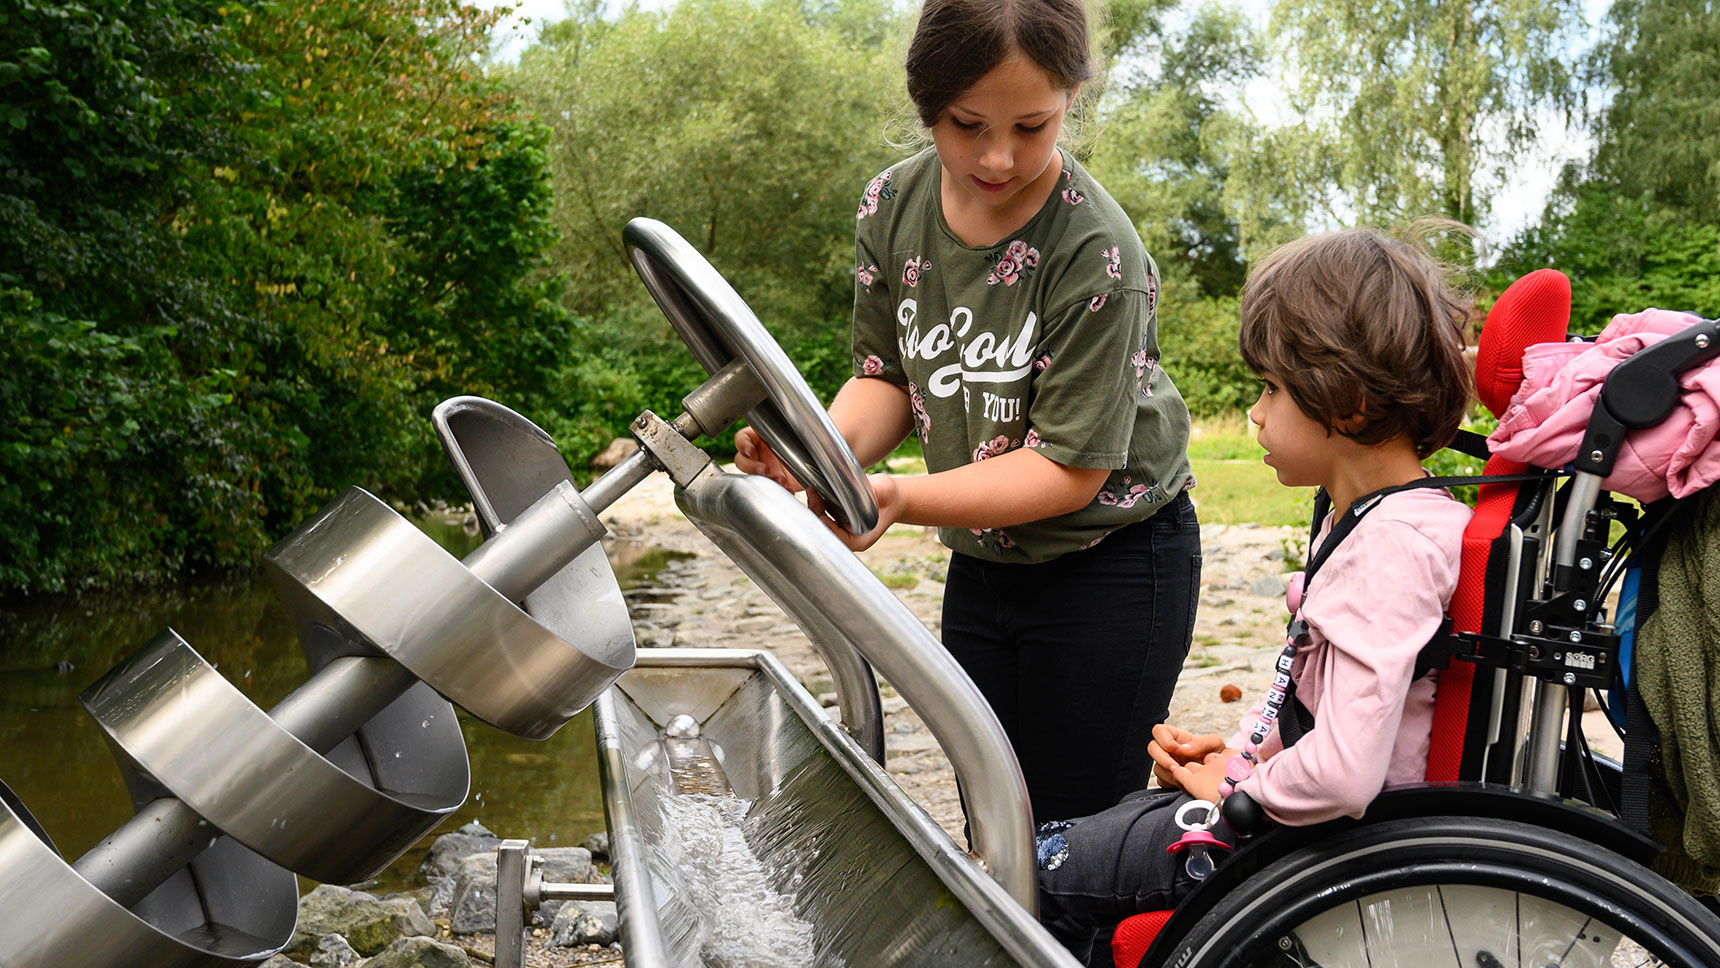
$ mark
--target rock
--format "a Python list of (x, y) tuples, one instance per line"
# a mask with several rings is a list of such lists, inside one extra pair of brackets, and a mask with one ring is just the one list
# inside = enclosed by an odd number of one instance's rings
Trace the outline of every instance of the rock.
[(590, 883), (597, 880), (592, 865), (592, 851), (582, 846), (535, 849), (530, 852), (543, 860), (542, 873), (544, 882), (560, 882)]
[(557, 946), (570, 947), (581, 945), (607, 945), (617, 941), (617, 914), (615, 902), (606, 901), (569, 902), (558, 912), (551, 926), (551, 942)]
[(300, 899), (298, 923), (291, 941), (283, 952), (289, 956), (306, 957), (318, 949), (319, 942), (325, 935), (340, 934), (359, 954), (373, 955), (398, 938), (433, 934), (435, 926), (416, 902), (403, 898), (381, 899), (369, 894), (331, 885), (320, 885)]
[(278, 954), (273, 956), (259, 966), (259, 968), (302, 968), (299, 964), (293, 961), (282, 954)]
[(468, 856), (462, 861), (454, 878), (454, 884), (450, 905), (450, 931), (462, 935), (496, 930), (496, 853), (492, 851)]
[(619, 464), (639, 448), (638, 442), (630, 438), (614, 438), (604, 450), (592, 458), (589, 465), (593, 469), (603, 471), (609, 470)]
[(472, 963), (465, 951), (455, 946), (439, 942), (427, 937), (399, 938), (371, 960), (365, 963), (364, 968), (470, 968)]
[(429, 877), (430, 896), (427, 901), (422, 902), (424, 909), (431, 918), (445, 917), (449, 912), (457, 880), (450, 876)]
[(593, 861), (609, 862), (610, 841), (608, 831), (600, 831), (590, 835), (581, 842), (580, 846), (588, 851)]
[(442, 877), (453, 877), (458, 871), (462, 860), (471, 855), (496, 850), (501, 840), (496, 834), (474, 821), (454, 832), (438, 837), (434, 842), (429, 853), (421, 864), (418, 873), (425, 878)]
[(1240, 687), (1234, 684), (1224, 684), (1220, 690), (1220, 698), (1222, 702), (1227, 703), (1236, 702), (1242, 698), (1242, 691)]
[(342, 935), (336, 934), (327, 934), (318, 939), (315, 950), (311, 953), (308, 964), (313, 968), (344, 968), (358, 960), (360, 956)]
[(1286, 582), (1283, 576), (1268, 575), (1256, 579), (1249, 587), (1250, 593), (1257, 596), (1276, 597), (1281, 597), (1285, 594)]

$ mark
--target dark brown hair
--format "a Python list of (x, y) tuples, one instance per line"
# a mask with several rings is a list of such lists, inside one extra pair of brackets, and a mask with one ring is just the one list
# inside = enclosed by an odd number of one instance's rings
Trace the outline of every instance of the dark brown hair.
[(1055, 84), (1068, 91), (1096, 76), (1089, 40), (1089, 22), (1084, 0), (925, 0), (906, 58), (907, 90), (922, 124), (933, 127), (950, 104), (1017, 50), (1047, 72)]
[[(1452, 440), (1470, 400), (1473, 380), (1463, 347), (1469, 300), (1448, 285), (1445, 271), (1423, 246), (1372, 230), (1356, 229), (1306, 237), (1274, 250), (1251, 270), (1241, 296), (1239, 344), (1244, 361), (1257, 372), (1271, 372), (1307, 416), (1330, 430), (1370, 446), (1404, 435), (1413, 440), (1419, 456), (1426, 457)], [(1454, 222), (1436, 226), (1423, 222), (1421, 229), (1462, 230)]]

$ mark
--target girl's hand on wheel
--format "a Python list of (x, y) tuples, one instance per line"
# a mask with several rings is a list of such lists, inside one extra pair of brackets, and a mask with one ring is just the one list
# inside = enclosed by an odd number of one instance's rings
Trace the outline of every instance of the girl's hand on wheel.
[(776, 482), (792, 493), (799, 493), (803, 488), (761, 435), (753, 427), (745, 427), (736, 433), (736, 468), (743, 473), (764, 476)]
[(834, 534), (848, 547), (855, 552), (863, 551), (871, 547), (901, 517), (903, 506), (902, 496), (894, 478), (887, 474), (876, 474), (869, 477), (868, 481), (878, 507), (878, 522), (874, 528), (864, 534), (857, 535), (838, 525), (828, 511), (824, 500), (813, 490), (807, 489), (807, 505)]

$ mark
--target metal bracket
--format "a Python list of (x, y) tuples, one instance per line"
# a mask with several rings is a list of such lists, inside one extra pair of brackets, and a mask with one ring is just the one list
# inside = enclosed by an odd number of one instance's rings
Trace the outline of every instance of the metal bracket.
[(507, 839), (498, 844), (496, 872), (496, 933), (494, 968), (523, 968), (524, 935), (530, 911), (545, 901), (590, 900), (615, 901), (615, 893), (613, 884), (592, 884), (543, 881), (542, 876), (543, 857), (529, 854), (529, 840)]
[[(644, 410), (633, 422), (630, 429), (647, 453), (666, 471), (678, 487), (687, 488), (703, 473), (716, 471), (716, 466), (709, 456), (691, 443), (678, 426), (680, 419), (674, 424), (665, 421), (650, 410)], [(690, 425), (692, 418), (685, 418)]]

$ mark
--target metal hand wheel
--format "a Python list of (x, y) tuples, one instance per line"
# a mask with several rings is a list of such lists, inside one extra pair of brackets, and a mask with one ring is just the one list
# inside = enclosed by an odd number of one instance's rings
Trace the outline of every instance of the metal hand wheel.
[(835, 521), (854, 533), (865, 533), (876, 525), (879, 511), (863, 470), (796, 368), (739, 295), (702, 255), (666, 224), (649, 218), (635, 218), (624, 227), (623, 238), (629, 258), (655, 300), (700, 364), (712, 375), (740, 358), (765, 390), (766, 398), (746, 414), (748, 421), (760, 432), (798, 480), (821, 496)]

